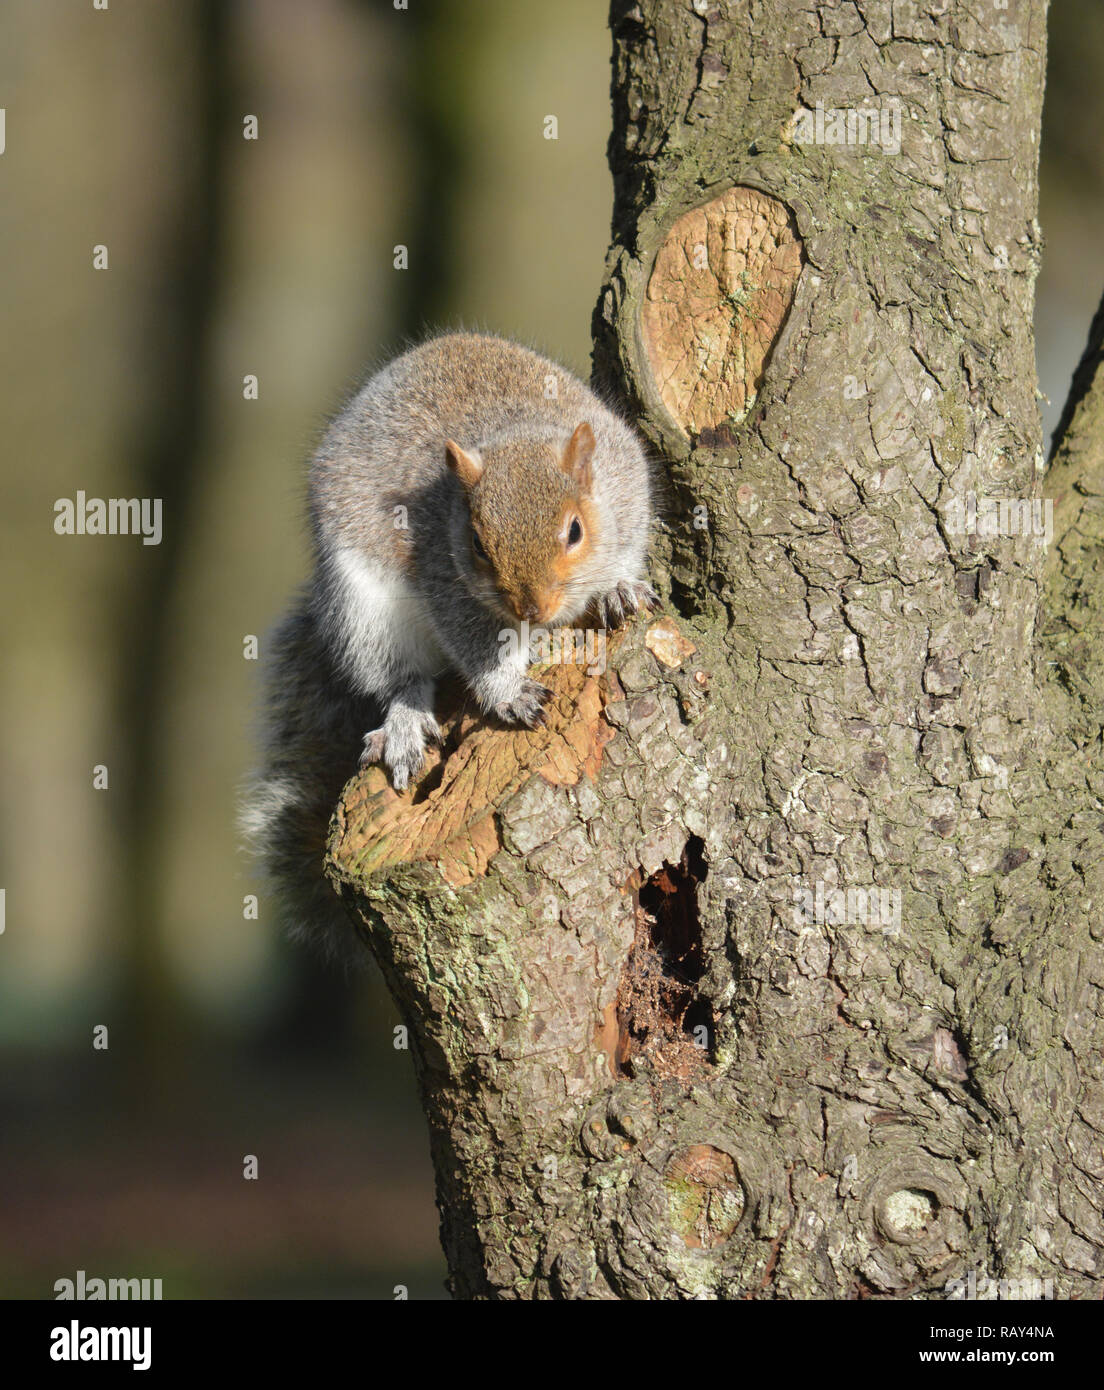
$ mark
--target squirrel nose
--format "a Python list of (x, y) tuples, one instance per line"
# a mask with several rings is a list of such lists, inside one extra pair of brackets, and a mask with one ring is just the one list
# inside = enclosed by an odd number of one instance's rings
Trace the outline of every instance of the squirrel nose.
[(533, 620), (539, 617), (540, 610), (538, 605), (534, 601), (523, 605), (519, 615), (522, 619), (529, 620)]

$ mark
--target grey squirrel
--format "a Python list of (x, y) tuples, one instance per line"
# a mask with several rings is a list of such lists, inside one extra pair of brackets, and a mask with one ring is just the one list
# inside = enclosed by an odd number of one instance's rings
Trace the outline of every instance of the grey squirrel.
[(435, 677), (447, 669), (458, 671), (484, 713), (507, 725), (532, 727), (541, 722), (548, 689), (527, 676), (528, 653), (517, 637), (524, 623), (566, 625), (591, 608), (600, 626), (613, 626), (657, 600), (643, 573), (652, 511), (649, 465), (636, 435), (588, 387), (556, 363), (511, 341), (470, 332), (437, 336), (399, 356), (371, 377), (328, 427), (309, 467), (308, 494), (314, 565), (312, 578), (276, 631), (265, 708), (264, 764), (247, 797), (241, 821), (272, 880), (294, 936), (321, 936), (332, 948), (351, 935), (336, 896), (322, 877), (325, 832), (343, 785), (359, 764), (384, 763), (396, 789), (403, 790), (421, 770), (427, 742), (440, 736), (433, 703)]

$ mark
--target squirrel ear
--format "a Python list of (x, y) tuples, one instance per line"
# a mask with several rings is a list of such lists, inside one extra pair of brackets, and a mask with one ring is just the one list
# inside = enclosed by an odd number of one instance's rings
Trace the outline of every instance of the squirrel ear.
[(465, 486), (472, 487), (479, 481), (483, 471), (483, 464), (477, 454), (466, 452), (452, 440), (448, 440), (445, 445), (446, 457), (446, 464)]
[(596, 443), (590, 423), (583, 422), (576, 428), (566, 447), (561, 465), (565, 473), (576, 482), (582, 491), (589, 491), (592, 481), (592, 459)]

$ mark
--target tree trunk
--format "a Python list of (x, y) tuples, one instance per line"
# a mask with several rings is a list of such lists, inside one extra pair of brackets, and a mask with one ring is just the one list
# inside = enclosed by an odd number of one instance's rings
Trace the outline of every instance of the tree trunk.
[[(1058, 546), (1050, 552), (1032, 536), (984, 534), (985, 499), (1035, 497), (1042, 471), (1030, 313), (1039, 251), (1036, 168), (1045, 61), (1044, 0), (967, 7), (866, 0), (810, 8), (806, 0), (613, 0), (615, 234), (595, 321), (597, 382), (619, 393), (666, 466), (669, 493), (652, 566), (666, 609), (613, 642), (605, 672), (564, 663), (544, 675), (557, 693), (546, 730), (508, 734), (456, 712), (439, 765), (403, 797), (374, 769), (349, 784), (330, 836), (330, 875), (348, 901), (407, 1021), (429, 1123), (453, 1294), (464, 1297), (709, 1298), (939, 1297), (970, 1275), (1020, 1281), (1019, 1292), (1090, 1297), (1102, 1275), (1104, 893), (1099, 651), (1085, 625), (1083, 574), (1101, 591), (1100, 445), (1059, 459)], [(1103, 403), (1091, 357), (1073, 415), (1085, 440)], [(831, 143), (862, 120), (868, 143)]]

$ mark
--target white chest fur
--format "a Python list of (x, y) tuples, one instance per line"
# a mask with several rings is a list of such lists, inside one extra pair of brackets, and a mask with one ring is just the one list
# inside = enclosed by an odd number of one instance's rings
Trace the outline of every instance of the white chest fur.
[(349, 674), (366, 693), (381, 693), (410, 675), (432, 676), (448, 665), (419, 596), (401, 575), (387, 570), (355, 549), (345, 547), (336, 554), (336, 576), (338, 580), (338, 618)]

